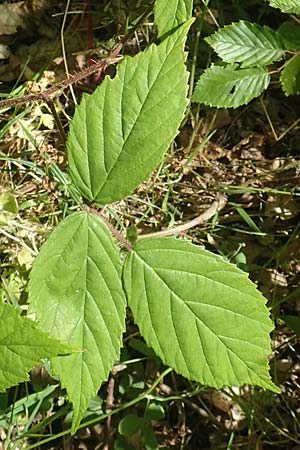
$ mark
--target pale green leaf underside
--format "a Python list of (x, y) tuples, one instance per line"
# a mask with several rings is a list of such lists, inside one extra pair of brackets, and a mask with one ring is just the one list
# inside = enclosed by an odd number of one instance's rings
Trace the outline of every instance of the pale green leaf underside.
[(101, 383), (106, 379), (114, 363), (119, 357), (125, 318), (125, 297), (121, 282), (121, 265), (118, 251), (107, 228), (100, 219), (93, 215), (81, 212), (70, 216), (59, 224), (42, 247), (40, 253), (34, 263), (30, 278), (29, 290), (30, 310), (35, 312), (40, 326), (56, 338), (73, 346), (80, 348), (84, 351), (62, 358), (52, 358), (53, 370), (60, 376), (61, 384), (66, 388), (74, 410), (72, 431), (78, 426), (91, 397), (95, 395)]
[(264, 299), (244, 272), (219, 257), (188, 242), (174, 239), (157, 238), (140, 242), (126, 260), (124, 270), (124, 281), (128, 302), (143, 337), (164, 362), (186, 377), (216, 388), (226, 385), (240, 385), (247, 383), (261, 386), (273, 390), (277, 390), (268, 373), (268, 356), (270, 352), (269, 332), (273, 329)]
[(286, 96), (293, 95), (300, 95), (300, 56), (295, 56), (290, 60), (281, 73), (280, 80), (283, 90)]
[(207, 105), (222, 108), (227, 108), (231, 107), (235, 108), (248, 103), (254, 98), (259, 96), (268, 86), (271, 78), (264, 68), (260, 67), (255, 68), (239, 69), (231, 67), (212, 66), (205, 71), (198, 81), (192, 99), (194, 102), (203, 103)]
[(29, 380), (28, 371), (38, 364), (42, 358), (45, 358), (59, 354), (65, 354), (70, 352), (70, 348), (49, 337), (42, 331), (38, 329), (33, 321), (27, 318), (20, 316), (20, 310), (16, 310), (12, 306), (0, 303), (0, 320), (1, 324), (0, 333), (0, 392), (21, 382)]
[(155, 23), (158, 29), (158, 38), (169, 32), (173, 29), (182, 24), (191, 18), (193, 5), (193, 0), (156, 0), (154, 7), (154, 13)]
[(270, 6), (281, 9), (282, 12), (289, 13), (300, 14), (300, 5), (299, 0), (269, 0)]
[(73, 118), (68, 139), (68, 154), (71, 177), (85, 198), (104, 204), (119, 200), (129, 194), (143, 181), (147, 178), (161, 160), (164, 153), (177, 133), (187, 105), (187, 73), (184, 62), (184, 43), (191, 21), (181, 27), (158, 46), (153, 44), (144, 53), (140, 53), (134, 57), (126, 57), (119, 66), (115, 79), (106, 78), (91, 96), (85, 95)]
[(280, 60), (284, 54), (284, 44), (280, 34), (266, 26), (261, 26), (244, 21), (242, 21), (223, 27), (212, 35), (205, 39), (214, 49), (222, 60), (229, 63), (241, 63), (241, 67), (260, 66), (270, 64), (271, 62)]

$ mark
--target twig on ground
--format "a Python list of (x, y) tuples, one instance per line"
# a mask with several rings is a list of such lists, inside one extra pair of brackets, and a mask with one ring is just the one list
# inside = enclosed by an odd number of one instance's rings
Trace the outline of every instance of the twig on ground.
[(227, 197), (222, 194), (217, 194), (216, 200), (212, 204), (206, 211), (197, 217), (188, 222), (178, 226), (155, 232), (151, 233), (143, 234), (138, 236), (138, 240), (153, 237), (162, 237), (174, 235), (184, 232), (188, 230), (209, 220), (226, 205), (227, 201)]

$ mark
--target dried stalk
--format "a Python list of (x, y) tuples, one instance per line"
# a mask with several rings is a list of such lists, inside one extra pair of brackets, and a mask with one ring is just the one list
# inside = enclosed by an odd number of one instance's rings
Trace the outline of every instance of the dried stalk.
[(170, 228), (163, 230), (138, 236), (138, 240), (153, 237), (162, 237), (180, 234), (196, 226), (208, 221), (210, 219), (219, 211), (224, 207), (227, 201), (226, 196), (222, 194), (218, 194), (216, 199), (208, 209), (197, 217), (188, 222), (183, 224), (176, 227)]

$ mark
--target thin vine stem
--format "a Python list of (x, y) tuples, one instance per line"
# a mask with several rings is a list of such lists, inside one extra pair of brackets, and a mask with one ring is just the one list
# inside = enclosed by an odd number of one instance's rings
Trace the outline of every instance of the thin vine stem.
[[(131, 407), (145, 399), (149, 397), (154, 390), (160, 383), (164, 378), (166, 376), (174, 369), (171, 368), (166, 368), (162, 373), (155, 381), (146, 391), (130, 401), (107, 413), (101, 415), (95, 418), (88, 421), (82, 423), (78, 428), (78, 430), (86, 427), (91, 426), (104, 420), (108, 417), (117, 414), (122, 411)], [(26, 446), (27, 450), (30, 450), (57, 439), (64, 436), (71, 434), (71, 427), (62, 432), (49, 437), (27, 447)], [(24, 434), (20, 439), (25, 437)], [(26, 436), (30, 436), (29, 432)]]

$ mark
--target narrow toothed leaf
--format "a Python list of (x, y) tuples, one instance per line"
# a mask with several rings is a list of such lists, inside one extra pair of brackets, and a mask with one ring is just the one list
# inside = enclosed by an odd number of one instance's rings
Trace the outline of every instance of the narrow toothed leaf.
[(285, 48), (283, 40), (279, 33), (266, 26), (262, 26), (244, 21), (241, 21), (224, 27), (205, 39), (214, 49), (222, 60), (229, 63), (241, 63), (241, 67), (262, 66), (267, 65), (282, 58), (285, 52)]
[(222, 108), (235, 108), (248, 103), (254, 98), (258, 97), (268, 86), (270, 82), (270, 77), (264, 68), (260, 67), (255, 68), (239, 69), (230, 66), (226, 67), (212, 66), (205, 71), (198, 81), (192, 99), (194, 102), (203, 103), (207, 105)]
[(300, 95), (300, 56), (295, 56), (290, 60), (282, 71), (280, 77), (280, 81), (284, 92), (286, 96), (293, 95)]

